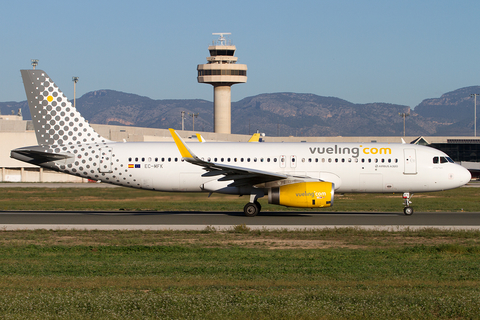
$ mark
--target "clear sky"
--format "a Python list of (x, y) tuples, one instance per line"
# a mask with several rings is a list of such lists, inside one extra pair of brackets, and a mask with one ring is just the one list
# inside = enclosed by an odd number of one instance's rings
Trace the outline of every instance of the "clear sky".
[(143, 95), (155, 99), (200, 99), (213, 100), (213, 88), (209, 85), (196, 83), (196, 65), (206, 63), (207, 47), (218, 37), (211, 35), (215, 32), (232, 32), (230, 38), (237, 47), (238, 62), (248, 65), (248, 82), (232, 86), (232, 102), (262, 93), (285, 92), (311, 93), (323, 96), (334, 96), (356, 103), (383, 102), (407, 105), (413, 108), (422, 101), (462, 87), (480, 85), (480, 1), (423, 0), (381, 1), (368, 0), (256, 1), (177, 0), (173, 1), (73, 1), (3, 1), (0, 22), (0, 102), (26, 100), (19, 70), (31, 68), (30, 59), (40, 59), (38, 69), (45, 70), (69, 98), (73, 98), (72, 76), (78, 76), (77, 97), (94, 90), (110, 89)]

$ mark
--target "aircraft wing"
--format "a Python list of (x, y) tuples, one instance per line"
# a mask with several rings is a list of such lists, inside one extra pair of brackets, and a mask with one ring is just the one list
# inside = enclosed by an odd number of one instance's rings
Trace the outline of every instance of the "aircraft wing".
[(224, 177), (219, 178), (218, 181), (225, 181), (234, 180), (230, 186), (252, 185), (269, 182), (288, 178), (287, 175), (272, 172), (253, 169), (205, 161), (196, 156), (188, 147), (175, 130), (170, 128), (169, 130), (184, 160), (195, 165), (203, 167), (207, 172), (202, 176), (214, 176), (223, 175)]

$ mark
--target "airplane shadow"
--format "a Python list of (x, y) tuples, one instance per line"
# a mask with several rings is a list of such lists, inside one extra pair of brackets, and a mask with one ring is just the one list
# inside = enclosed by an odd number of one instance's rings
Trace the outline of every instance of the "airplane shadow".
[[(62, 215), (60, 214), (69, 215), (102, 216), (151, 216), (174, 215), (209, 215), (228, 216), (245, 217), (244, 213), (240, 211), (184, 211), (180, 210), (172, 211), (103, 211), (96, 210), (92, 211), (70, 211), (66, 210), (56, 211), (14, 211), (0, 210), (0, 213), (42, 214)], [(302, 211), (290, 212), (292, 211), (280, 211), (270, 212), (266, 211), (261, 213), (256, 217), (308, 217), (325, 215), (326, 216), (333, 216), (337, 215), (344, 216), (380, 215), (397, 216), (403, 216), (403, 213), (393, 212), (346, 212), (324, 211), (320, 212)]]

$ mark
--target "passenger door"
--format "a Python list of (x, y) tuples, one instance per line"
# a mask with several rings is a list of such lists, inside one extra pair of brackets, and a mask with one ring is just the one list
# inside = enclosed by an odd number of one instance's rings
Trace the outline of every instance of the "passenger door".
[(404, 149), (404, 174), (417, 174), (416, 154), (416, 150), (412, 148), (406, 148), (408, 149)]
[(111, 173), (112, 171), (112, 149), (108, 147), (102, 147), (100, 149), (99, 173)]

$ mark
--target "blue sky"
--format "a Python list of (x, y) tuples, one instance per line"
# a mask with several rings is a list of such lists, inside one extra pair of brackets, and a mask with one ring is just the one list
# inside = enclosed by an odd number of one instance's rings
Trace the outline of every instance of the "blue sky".
[(323, 96), (334, 96), (356, 103), (383, 102), (407, 105), (413, 108), (422, 101), (462, 87), (479, 85), (480, 69), (480, 1), (424, 1), (414, 0), (392, 1), (346, 1), (342, 0), (322, 1), (181, 1), (28, 1), (3, 1), (0, 23), (0, 101), (22, 101), (26, 99), (19, 70), (30, 68), (30, 59), (40, 59), (38, 68), (46, 71), (69, 98), (73, 98), (72, 76), (78, 76), (77, 97), (94, 90), (110, 89), (143, 95), (155, 99), (200, 99), (213, 100), (213, 88), (209, 85), (196, 83), (196, 65), (206, 63), (208, 45), (216, 38), (212, 32), (232, 32), (230, 38), (237, 47), (238, 62), (248, 65), (248, 82), (232, 86), (232, 101), (263, 93), (284, 92), (311, 93)]

